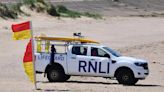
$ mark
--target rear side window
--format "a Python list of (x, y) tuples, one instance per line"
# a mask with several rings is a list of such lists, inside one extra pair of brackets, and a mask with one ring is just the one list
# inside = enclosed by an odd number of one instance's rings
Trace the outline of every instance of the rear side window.
[(74, 46), (72, 49), (72, 54), (79, 55), (87, 55), (87, 47), (79, 46)]

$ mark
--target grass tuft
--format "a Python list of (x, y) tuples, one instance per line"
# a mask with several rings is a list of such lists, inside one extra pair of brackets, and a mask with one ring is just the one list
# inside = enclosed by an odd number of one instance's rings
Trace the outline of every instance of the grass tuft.
[(32, 10), (36, 10), (38, 12), (45, 12), (48, 8), (49, 5), (43, 0), (23, 0), (23, 4), (27, 6)]
[(77, 18), (81, 17), (81, 13), (80, 13), (73, 11), (72, 11), (68, 9), (64, 6), (62, 5), (58, 5), (56, 8), (56, 9), (58, 13), (61, 17), (68, 17)]
[(51, 5), (50, 8), (47, 9), (47, 13), (52, 16), (59, 16), (61, 15), (57, 13), (59, 12), (57, 12), (55, 6)]
[(55, 8), (57, 8), (57, 12), (61, 15), (59, 16), (66, 17), (79, 18), (82, 16), (90, 17), (93, 18), (98, 19), (102, 19), (102, 17), (98, 14), (92, 14), (88, 12), (86, 12), (82, 13), (71, 10), (67, 9), (66, 7), (62, 5), (59, 5)]
[(16, 19), (18, 16), (19, 15), (6, 5), (1, 3), (0, 4), (0, 17), (5, 18), (3, 19), (9, 18)]
[(102, 19), (102, 16), (98, 14), (92, 14), (88, 12), (83, 13), (83, 16), (90, 17), (96, 19)]

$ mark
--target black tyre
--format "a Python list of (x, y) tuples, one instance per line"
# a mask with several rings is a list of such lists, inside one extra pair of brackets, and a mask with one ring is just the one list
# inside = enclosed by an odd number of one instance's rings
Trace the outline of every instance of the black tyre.
[(69, 75), (65, 75), (65, 77), (64, 81), (65, 81), (69, 80), (71, 76)]
[(130, 85), (135, 85), (136, 82), (137, 84), (138, 79), (134, 78), (134, 76), (133, 72), (129, 69), (120, 69), (117, 74), (116, 79), (118, 80), (119, 84)]
[(71, 77), (69, 75), (65, 75), (64, 70), (62, 68), (58, 67), (53, 67), (49, 69), (47, 73), (47, 77), (50, 83), (51, 82), (63, 82), (69, 79)]

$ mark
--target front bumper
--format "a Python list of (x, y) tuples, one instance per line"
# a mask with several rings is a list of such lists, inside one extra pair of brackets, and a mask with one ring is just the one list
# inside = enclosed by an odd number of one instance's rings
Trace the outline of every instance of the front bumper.
[(145, 79), (149, 74), (149, 69), (147, 67), (146, 69), (142, 67), (138, 67), (135, 69), (134, 76), (136, 78), (141, 79)]

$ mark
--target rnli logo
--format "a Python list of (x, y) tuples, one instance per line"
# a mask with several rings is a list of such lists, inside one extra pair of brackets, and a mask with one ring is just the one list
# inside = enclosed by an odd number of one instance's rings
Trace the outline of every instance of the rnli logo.
[[(106, 65), (105, 63), (106, 66), (103, 65), (102, 62), (94, 62), (88, 61), (90, 62), (83, 61), (79, 61), (79, 66), (78, 71), (81, 72), (91, 72), (98, 73), (109, 74), (110, 64), (108, 61)], [(105, 67), (107, 68), (104, 68)]]

